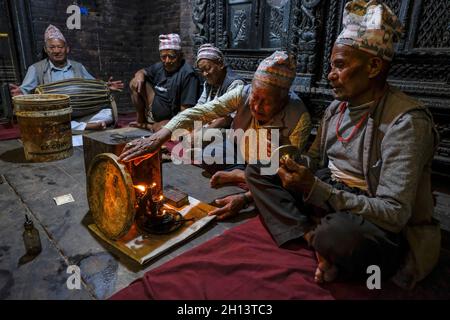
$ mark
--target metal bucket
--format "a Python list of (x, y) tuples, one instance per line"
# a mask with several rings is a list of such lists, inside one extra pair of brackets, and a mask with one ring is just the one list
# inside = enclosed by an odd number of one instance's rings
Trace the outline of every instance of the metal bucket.
[(14, 108), (17, 118), (21, 134), (26, 159), (35, 162), (44, 162), (58, 160), (70, 157), (73, 153), (71, 126), (70, 122), (72, 110), (70, 106), (70, 96), (62, 94), (33, 94), (13, 97)]

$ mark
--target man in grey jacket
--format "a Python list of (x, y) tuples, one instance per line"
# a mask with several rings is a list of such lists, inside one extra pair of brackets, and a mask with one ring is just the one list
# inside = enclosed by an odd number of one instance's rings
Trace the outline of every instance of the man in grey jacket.
[[(24, 79), (20, 86), (10, 84), (11, 95), (14, 96), (33, 93), (36, 87), (42, 84), (46, 84), (73, 78), (81, 78), (89, 80), (95, 79), (86, 69), (81, 63), (67, 59), (70, 49), (64, 36), (58, 28), (52, 25), (48, 25), (44, 35), (44, 40), (45, 44), (44, 49), (48, 57), (30, 66)], [(82, 119), (78, 119), (80, 122), (72, 121), (72, 128), (77, 130), (92, 129), (90, 130), (104, 129), (113, 122), (113, 117), (111, 109), (105, 108), (94, 115), (90, 115)], [(110, 90), (120, 90), (124, 86), (122, 81), (113, 81), (111, 77), (107, 84)]]
[(331, 59), (331, 70), (328, 76), (336, 100), (328, 107), (322, 120), (315, 141), (304, 157), (304, 166), (289, 159), (285, 160), (274, 177), (260, 175), (258, 166), (247, 166), (246, 179), (255, 202), (268, 229), (279, 246), (302, 237), (315, 249), (319, 263), (314, 276), (317, 282), (332, 281), (337, 275), (367, 278), (367, 268), (373, 264), (379, 267), (383, 278), (392, 278), (399, 286), (410, 288), (429, 273), (438, 260), (440, 244), (440, 228), (432, 219), (433, 204), (430, 179), (431, 163), (438, 138), (430, 112), (422, 104), (388, 85), (386, 80), (393, 54), (393, 43), (401, 32), (401, 24), (388, 6), (377, 1), (354, 0), (346, 4), (343, 23), (344, 27), (333, 48)]

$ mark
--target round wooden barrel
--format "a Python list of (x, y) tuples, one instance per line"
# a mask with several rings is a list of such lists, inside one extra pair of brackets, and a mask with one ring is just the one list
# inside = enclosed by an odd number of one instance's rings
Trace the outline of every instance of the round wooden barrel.
[(44, 162), (62, 159), (70, 157), (73, 153), (71, 126), (71, 114), (70, 99), (68, 95), (56, 94), (33, 94), (13, 97), (14, 109), (18, 121), (26, 159), (35, 162)]
[(135, 193), (131, 176), (124, 164), (118, 162), (118, 157), (111, 153), (104, 153), (96, 156), (92, 161), (88, 170), (87, 183), (87, 195), (90, 211), (94, 221), (100, 231), (107, 237), (114, 240), (119, 239), (127, 234), (134, 221), (135, 213)]

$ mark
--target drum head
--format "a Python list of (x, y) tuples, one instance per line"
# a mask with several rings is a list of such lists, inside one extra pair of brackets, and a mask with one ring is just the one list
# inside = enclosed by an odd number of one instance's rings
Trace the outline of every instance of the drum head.
[(112, 96), (108, 87), (107, 83), (101, 80), (90, 80), (78, 78), (72, 78), (46, 84), (39, 85), (35, 90), (37, 93), (44, 94), (44, 93), (51, 94), (66, 94), (70, 96), (70, 106), (72, 107), (73, 111), (72, 117), (76, 118), (96, 113), (102, 109), (107, 108), (111, 105)]
[(88, 203), (95, 223), (100, 230), (104, 235), (113, 240), (118, 239), (127, 234), (134, 220), (135, 214), (135, 193), (132, 180), (130, 175), (124, 164), (118, 162), (118, 157), (111, 153), (104, 153), (98, 155), (93, 159), (88, 172), (87, 191)]

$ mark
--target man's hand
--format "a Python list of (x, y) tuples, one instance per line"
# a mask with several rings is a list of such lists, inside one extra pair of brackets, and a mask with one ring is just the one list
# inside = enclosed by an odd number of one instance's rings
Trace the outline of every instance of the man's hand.
[(20, 86), (13, 84), (9, 84), (10, 92), (10, 93), (12, 97), (20, 95), (23, 95), (22, 90), (21, 92)]
[(231, 195), (224, 198), (215, 200), (215, 203), (223, 207), (211, 211), (208, 215), (216, 215), (218, 220), (223, 220), (232, 217), (236, 215), (243, 209), (246, 204), (246, 200), (243, 194), (234, 194), (236, 195)]
[(286, 160), (280, 160), (280, 167), (277, 172), (282, 182), (284, 188), (293, 192), (297, 192), (301, 191), (307, 193), (309, 193), (313, 185), (315, 180), (314, 176), (311, 171), (307, 168), (303, 166), (298, 164), (290, 158)]
[(122, 80), (113, 81), (113, 77), (111, 76), (108, 81), (107, 84), (110, 90), (115, 91), (122, 91), (121, 89), (125, 88), (124, 87), (124, 82), (123, 84)]
[(148, 138), (137, 139), (127, 143), (120, 156), (119, 155), (119, 160), (125, 162), (134, 160), (137, 164), (150, 157), (159, 150), (159, 149), (164, 143), (170, 139), (171, 135), (171, 131), (165, 128), (163, 128)]
[(131, 89), (137, 92), (137, 93), (141, 93), (145, 80), (145, 75), (143, 71), (141, 70), (139, 70), (131, 81), (130, 85)]

